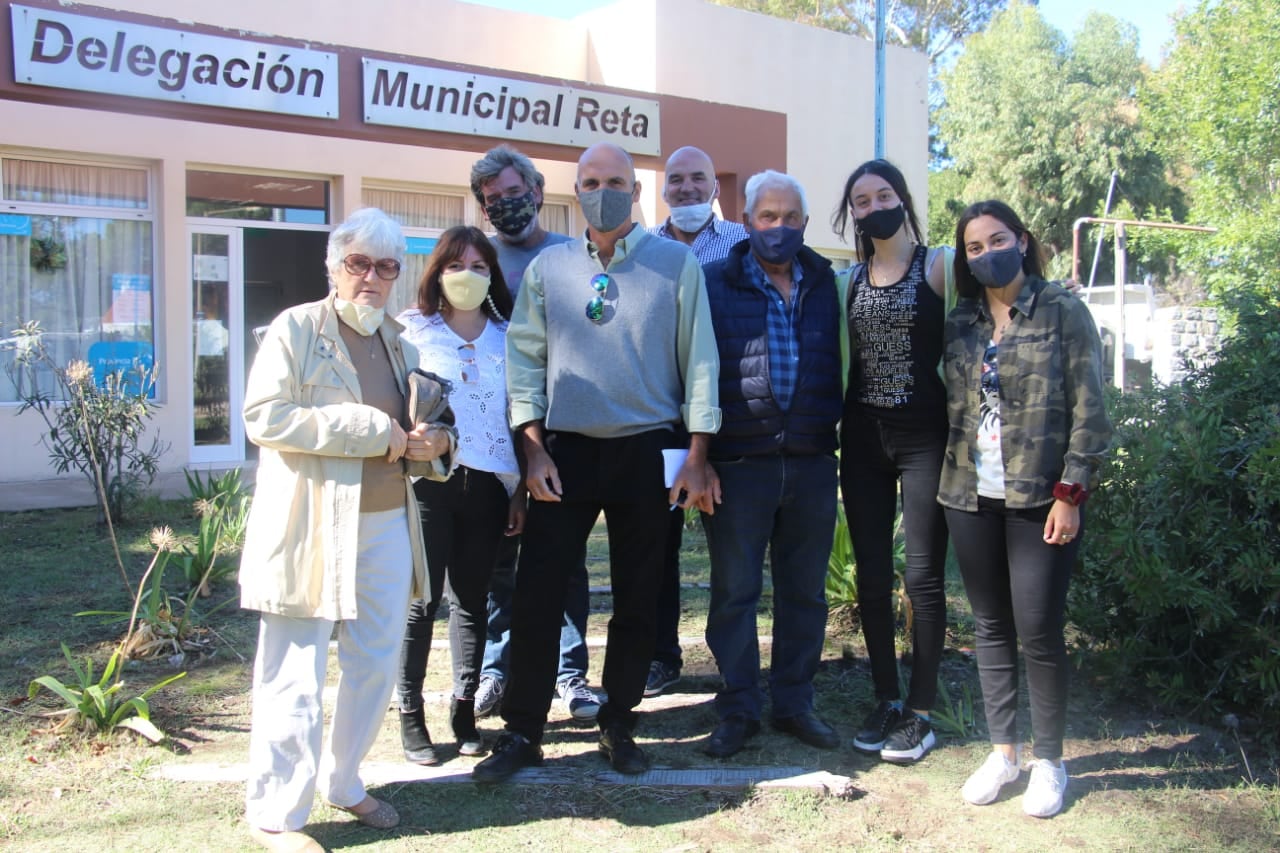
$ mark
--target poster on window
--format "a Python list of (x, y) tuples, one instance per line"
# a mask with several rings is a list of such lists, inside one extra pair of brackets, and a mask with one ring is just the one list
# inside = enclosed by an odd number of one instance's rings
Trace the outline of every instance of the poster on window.
[(151, 284), (151, 275), (117, 273), (112, 275), (112, 298), (111, 307), (108, 313), (109, 320), (104, 320), (104, 331), (108, 329), (134, 337), (133, 332), (140, 332), (149, 338), (152, 321)]

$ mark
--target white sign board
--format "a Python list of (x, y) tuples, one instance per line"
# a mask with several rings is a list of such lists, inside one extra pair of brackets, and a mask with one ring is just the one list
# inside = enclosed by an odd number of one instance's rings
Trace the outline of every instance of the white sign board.
[(661, 155), (658, 101), (550, 84), (363, 58), (363, 106), (365, 123), (584, 147), (599, 142), (612, 142), (634, 154)]
[(17, 83), (170, 101), (332, 119), (338, 118), (338, 61), (333, 53), (181, 31), (57, 11), (15, 5), (11, 6), (14, 73)]

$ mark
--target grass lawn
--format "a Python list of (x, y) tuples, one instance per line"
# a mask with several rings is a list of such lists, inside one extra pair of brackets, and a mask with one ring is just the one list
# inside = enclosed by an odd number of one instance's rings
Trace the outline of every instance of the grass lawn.
[[(454, 757), (447, 734), (448, 650), (438, 643), (427, 672), (428, 722), (446, 758), (444, 781), (405, 781), (395, 714), (389, 712), (368, 764), (373, 793), (395, 804), (404, 822), (388, 834), (360, 827), (346, 816), (317, 803), (307, 831), (330, 849), (703, 851), (742, 850), (1259, 850), (1280, 848), (1280, 799), (1277, 758), (1222, 731), (1107, 700), (1087, 668), (1075, 675), (1066, 750), (1071, 779), (1064, 813), (1042, 822), (1021, 814), (1018, 782), (994, 805), (977, 809), (961, 802), (958, 788), (987, 753), (979, 707), (977, 732), (941, 738), (938, 748), (914, 768), (893, 767), (845, 748), (823, 753), (767, 729), (743, 752), (723, 763), (704, 757), (697, 746), (714, 725), (715, 666), (701, 640), (708, 599), (705, 589), (685, 590), (680, 634), (687, 637), (685, 677), (670, 695), (644, 702), (638, 736), (658, 768), (728, 770), (791, 768), (849, 781), (824, 790), (754, 786), (689, 787), (611, 783), (595, 748), (594, 729), (575, 725), (553, 704), (545, 746), (552, 782), (475, 786), (466, 776), (476, 759)], [(151, 697), (152, 718), (172, 739), (155, 747), (127, 732), (101, 737), (53, 730), (58, 699), (46, 691), (27, 702), (27, 684), (41, 674), (72, 678), (58, 643), (103, 663), (123, 629), (75, 612), (128, 607), (105, 531), (96, 526), (92, 509), (0, 515), (0, 698), (0, 847), (16, 850), (252, 850), (242, 819), (243, 784), (237, 772), (247, 752), (250, 678), (257, 620), (231, 604), (209, 617), (204, 651), (188, 656), (186, 677)], [(872, 699), (862, 643), (847, 609), (833, 613), (817, 682), (818, 710), (849, 741)], [(135, 584), (151, 556), (146, 536), (153, 525), (168, 524), (184, 536), (196, 529), (184, 503), (152, 501), (119, 532), (128, 571)], [(958, 584), (950, 596), (952, 628), (943, 676), (951, 697), (978, 696), (976, 668), (968, 654), (972, 625)], [(690, 585), (708, 581), (708, 566), (700, 530), (686, 531), (682, 572)], [(126, 688), (131, 696), (176, 670), (164, 659), (129, 664)], [(608, 585), (607, 550), (602, 524), (588, 548), (593, 587)], [(609, 612), (608, 594), (593, 594), (590, 637), (603, 638)], [(598, 686), (604, 651), (592, 646), (591, 681)], [(234, 585), (223, 583), (204, 607), (235, 597)], [(768, 637), (768, 601), (759, 613), (763, 636)], [(174, 594), (184, 586), (175, 570), (166, 584)], [(481, 731), (493, 735), (501, 721), (484, 720)]]

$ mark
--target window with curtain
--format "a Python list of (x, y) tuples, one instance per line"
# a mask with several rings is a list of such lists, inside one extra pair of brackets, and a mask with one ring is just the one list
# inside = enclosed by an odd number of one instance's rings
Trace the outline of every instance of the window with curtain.
[(402, 271), (388, 300), (387, 310), (393, 314), (417, 305), (418, 287), (436, 238), (446, 229), (466, 223), (466, 203), (468, 195), (421, 192), (364, 187), (362, 193), (363, 205), (380, 208), (404, 228), (409, 245)]
[(570, 206), (568, 203), (545, 200), (539, 216), (540, 223), (544, 229), (550, 232), (572, 235), (571, 228)]
[(406, 228), (419, 228), (444, 230), (464, 223), (464, 196), (432, 193), (369, 188), (365, 187), (362, 196), (365, 206), (378, 207)]
[(0, 181), (7, 210), (0, 217), (0, 366), (0, 402), (17, 402), (29, 390), (55, 391), (52, 375), (22, 373), (13, 364), (15, 329), (29, 321), (38, 321), (47, 347), (59, 365), (76, 358), (90, 361), (100, 382), (106, 373), (138, 362), (150, 365), (154, 358), (154, 330), (153, 225), (149, 208), (149, 176), (145, 169), (89, 164), (3, 158), (0, 162)]

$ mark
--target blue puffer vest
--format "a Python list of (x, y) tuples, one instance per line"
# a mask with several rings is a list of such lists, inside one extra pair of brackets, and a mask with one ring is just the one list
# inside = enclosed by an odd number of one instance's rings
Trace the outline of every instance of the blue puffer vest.
[(797, 321), (801, 359), (797, 382), (789, 411), (783, 412), (773, 396), (768, 375), (767, 297), (743, 270), (750, 243), (741, 241), (724, 260), (705, 266), (706, 286), (720, 357), (719, 395), (723, 418), (721, 430), (711, 439), (710, 456), (714, 459), (780, 453), (802, 455), (834, 452), (837, 446), (837, 425), (842, 413), (842, 388), (840, 334), (841, 313), (831, 262), (804, 246), (794, 261), (800, 265), (802, 277), (798, 294)]

